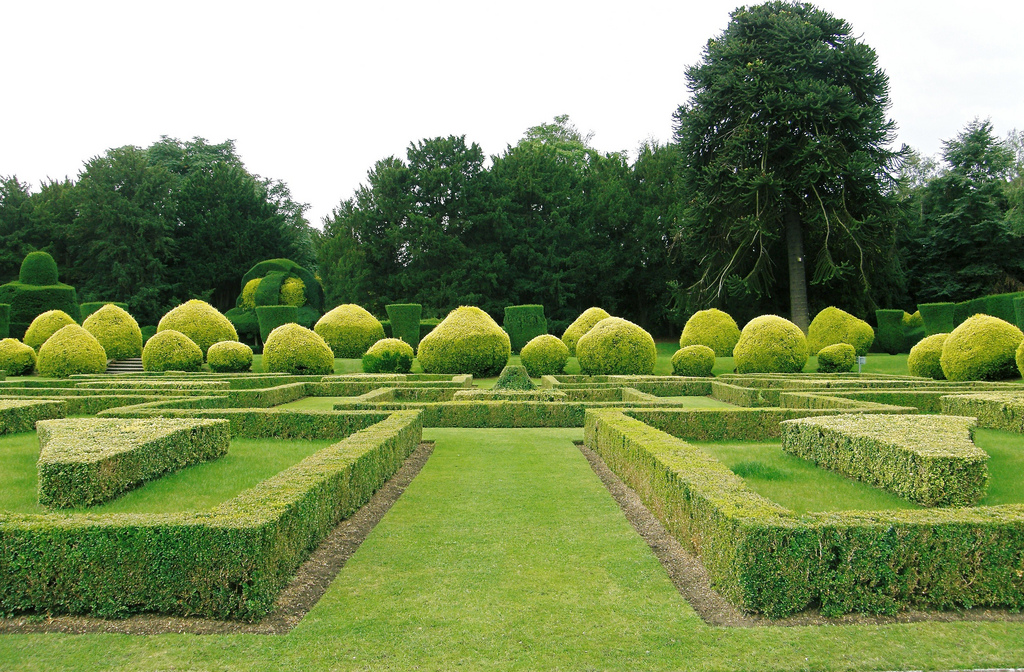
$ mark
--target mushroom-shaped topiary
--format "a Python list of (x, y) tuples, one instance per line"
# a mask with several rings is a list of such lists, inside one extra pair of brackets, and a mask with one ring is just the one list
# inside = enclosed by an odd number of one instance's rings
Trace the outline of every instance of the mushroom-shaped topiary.
[(158, 333), (167, 330), (177, 331), (185, 335), (197, 345), (205, 357), (210, 346), (221, 341), (238, 341), (238, 335), (232, 323), (214, 307), (204, 301), (192, 299), (168, 312), (162, 317), (157, 326)]
[(40, 348), (52, 335), (65, 326), (77, 323), (66, 313), (60, 310), (51, 310), (38, 315), (30, 324), (25, 333), (24, 342), (38, 352)]
[(12, 376), (31, 374), (36, 364), (36, 353), (34, 349), (14, 338), (6, 338), (0, 341), (0, 370), (5, 371), (7, 375)]
[(471, 374), (477, 377), (495, 376), (505, 367), (511, 355), (510, 338), (487, 313), (476, 307), (464, 306), (451, 311), (443, 321), (421, 340), (417, 355), (418, 360), (425, 373), (450, 374)]
[(275, 328), (270, 334), (265, 342), (262, 361), (265, 372), (278, 372), (305, 375), (326, 375), (334, 372), (334, 354), (326, 341), (314, 331), (293, 323), (288, 323)]
[(394, 338), (386, 338), (378, 341), (371, 346), (362, 359), (362, 368), (365, 373), (410, 373), (415, 354), (412, 346), (400, 339)]
[(823, 373), (843, 373), (851, 371), (856, 361), (856, 351), (852, 345), (845, 343), (838, 343), (822, 348), (818, 354), (818, 372)]
[(48, 377), (66, 377), (78, 374), (94, 374), (103, 373), (107, 367), (107, 356), (100, 342), (86, 330), (76, 324), (71, 324), (61, 328), (48, 339), (40, 348), (37, 361), (37, 368), (40, 375)]
[(372, 314), (356, 304), (344, 304), (333, 309), (321, 317), (314, 327), (314, 331), (324, 339), (338, 358), (361, 358), (373, 344), (385, 337), (383, 326)]
[(235, 341), (222, 341), (212, 345), (207, 354), (207, 360), (211, 370), (216, 373), (230, 373), (245, 372), (250, 370), (253, 362), (253, 351), (248, 345)]
[(59, 281), (57, 264), (51, 255), (42, 251), (35, 251), (27, 254), (22, 263), (19, 275), (19, 282), (29, 285), (40, 286), (56, 285)]
[(740, 336), (740, 330), (734, 319), (723, 311), (713, 308), (696, 312), (686, 322), (679, 341), (680, 349), (692, 345), (703, 345), (712, 349), (715, 356), (722, 357), (732, 356), (734, 348)]
[(562, 340), (550, 334), (544, 334), (534, 338), (524, 345), (520, 353), (521, 362), (531, 377), (540, 377), (546, 375), (556, 375), (563, 372), (569, 357), (569, 349)]
[(983, 314), (976, 314), (966, 320), (953, 330), (944, 342), (940, 362), (945, 377), (951, 381), (997, 380), (1020, 376), (1015, 359), (1017, 350), (1024, 338), (1024, 334), (1018, 327), (998, 318)]
[(939, 333), (924, 338), (911, 348), (907, 362), (908, 368), (911, 375), (941, 380), (946, 379), (940, 363), (943, 346), (949, 333)]
[(577, 344), (577, 354), (582, 374), (587, 375), (649, 375), (653, 373), (657, 357), (656, 346), (650, 334), (636, 324), (621, 318), (609, 317), (599, 322), (582, 337)]
[(143, 367), (145, 371), (176, 371), (193, 372), (201, 370), (203, 359), (202, 350), (187, 336), (179, 331), (171, 330), (164, 330), (158, 332), (147, 341), (143, 349), (142, 356)]
[[(697, 345), (688, 345), (676, 351), (672, 357), (671, 361), (673, 369), (673, 375), (684, 376), (707, 377), (712, 376), (716, 355), (715, 350), (706, 345), (695, 344)], [(732, 352), (731, 346), (728, 352)]]
[(126, 311), (118, 306), (112, 304), (108, 304), (88, 316), (82, 326), (94, 336), (104, 348), (109, 359), (117, 360), (137, 357), (141, 356), (143, 345), (142, 332), (136, 320)]
[(501, 372), (492, 389), (495, 390), (518, 391), (527, 391), (536, 389), (525, 367), (521, 365), (507, 365)]
[(810, 355), (817, 354), (822, 348), (838, 343), (846, 343), (852, 345), (855, 349), (856, 356), (866, 356), (875, 338), (874, 331), (868, 323), (840, 309), (830, 306), (819, 312), (808, 326), (807, 343)]
[(567, 346), (570, 356), (575, 356), (578, 343), (581, 338), (599, 322), (611, 316), (609, 313), (598, 307), (591, 307), (586, 310), (573, 322), (568, 326), (563, 334), (562, 339), (563, 343)]
[(733, 353), (735, 365), (738, 373), (794, 373), (801, 372), (808, 359), (807, 339), (798, 326), (792, 322), (776, 315), (764, 315), (755, 318), (745, 325)]

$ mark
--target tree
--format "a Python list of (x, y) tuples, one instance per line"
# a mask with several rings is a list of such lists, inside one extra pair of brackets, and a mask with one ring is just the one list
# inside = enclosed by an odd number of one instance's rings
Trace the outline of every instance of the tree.
[(701, 62), (685, 73), (693, 97), (677, 111), (676, 139), (681, 146), (686, 203), (677, 240), (701, 260), (702, 274), (693, 286), (695, 307), (720, 302), (730, 295), (770, 295), (777, 285), (773, 269), (780, 256), (787, 258), (790, 313), (794, 321), (806, 330), (809, 316), (806, 253), (813, 254), (812, 284), (821, 287), (823, 298), (841, 295), (866, 307), (871, 302), (869, 277), (887, 266), (885, 257), (893, 252), (895, 202), (892, 196), (892, 172), (901, 156), (889, 149), (895, 126), (885, 115), (889, 104), (887, 75), (877, 67), (875, 51), (852, 36), (850, 24), (809, 4), (775, 1), (734, 11), (726, 31), (706, 44)]

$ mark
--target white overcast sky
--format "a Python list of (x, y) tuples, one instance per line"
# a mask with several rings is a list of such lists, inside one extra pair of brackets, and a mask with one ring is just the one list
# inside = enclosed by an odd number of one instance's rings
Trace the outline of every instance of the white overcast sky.
[[(37, 188), (43, 178), (76, 177), (86, 159), (123, 144), (147, 146), (164, 134), (184, 140), (199, 135), (215, 143), (231, 137), (250, 171), (286, 181), (297, 200), (311, 204), (308, 218), (315, 225), (362, 182), (374, 161), (393, 154), (403, 157), (410, 141), (463, 133), (491, 156), (517, 142), (527, 128), (566, 113), (601, 151), (634, 150), (644, 139), (670, 140), (673, 110), (688, 97), (683, 71), (699, 60), (705, 42), (722, 31), (739, 2), (715, 0), (603, 2), (519, 1), (313, 2), (61, 2), (0, 0), (0, 59), (7, 74), (0, 110), (0, 177), (13, 174)], [(899, 125), (899, 140), (931, 155), (975, 117), (991, 118), (999, 135), (1024, 126), (1024, 4), (1016, 0), (931, 1), (822, 0), (815, 4), (851, 22), (854, 32), (875, 49), (891, 83), (891, 116)]]

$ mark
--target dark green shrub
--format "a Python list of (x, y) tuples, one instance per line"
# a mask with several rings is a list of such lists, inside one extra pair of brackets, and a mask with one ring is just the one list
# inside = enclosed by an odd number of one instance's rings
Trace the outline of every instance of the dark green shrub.
[(736, 322), (729, 314), (717, 309), (708, 309), (696, 312), (687, 321), (681, 334), (679, 343), (681, 349), (693, 345), (703, 345), (711, 348), (717, 357), (730, 357), (739, 338), (740, 331)]
[(381, 323), (366, 310), (355, 304), (344, 304), (333, 309), (320, 318), (313, 330), (324, 339), (338, 358), (361, 358), (373, 344), (384, 338), (384, 331)]
[(940, 362), (944, 343), (949, 334), (939, 333), (924, 338), (911, 349), (907, 362), (910, 375), (931, 378), (937, 380), (944, 380), (945, 378)]
[(420, 320), (420, 341), (436, 328), (440, 324), (442, 320), (435, 318), (429, 318)]
[(919, 304), (918, 308), (924, 321), (925, 332), (927, 336), (943, 333), (951, 333), (958, 323), (955, 318), (958, 304), (949, 302)]
[(8, 335), (17, 338), (23, 337), (30, 323), (39, 315), (50, 310), (61, 310), (77, 322), (81, 319), (75, 288), (57, 282), (56, 265), (51, 256), (43, 252), (34, 252), (29, 254), (23, 262), (20, 276), (30, 280), (53, 281), (46, 284), (36, 284), (20, 280), (0, 286), (0, 302), (11, 305)]
[[(696, 377), (711, 377), (715, 362), (715, 350), (708, 346), (698, 344), (686, 346), (676, 351), (672, 357), (671, 361), (673, 369), (673, 375)], [(729, 348), (730, 354), (733, 349)]]
[(421, 340), (417, 354), (417, 358), (425, 373), (468, 374), (478, 377), (494, 376), (504, 368), (511, 354), (510, 338), (487, 313), (476, 307), (463, 306), (452, 311), (443, 321)]
[(203, 361), (203, 351), (188, 336), (176, 330), (166, 329), (158, 332), (145, 343), (142, 354), (143, 367), (145, 371), (200, 371)]
[(0, 338), (8, 338), (10, 331), (10, 324), (11, 308), (10, 304), (0, 304)]
[(1024, 333), (1016, 326), (992, 316), (978, 314), (969, 318), (950, 333), (943, 345), (940, 364), (945, 377), (950, 381), (998, 380), (1016, 377), (1020, 375), (1016, 365), (1016, 352), (1024, 338)]
[(36, 353), (34, 349), (18, 340), (11, 338), (4, 338), (0, 343), (0, 370), (5, 371), (7, 376), (15, 376), (31, 374), (36, 364)]
[(562, 336), (563, 343), (567, 346), (570, 356), (576, 356), (576, 348), (579, 340), (584, 335), (599, 322), (604, 319), (611, 317), (609, 313), (598, 307), (591, 307), (586, 310), (574, 321), (568, 326)]
[(518, 306), (507, 306), (504, 310), (503, 328), (509, 335), (513, 352), (518, 352), (531, 340), (536, 337), (547, 333), (547, 323), (542, 305), (522, 305)]
[(904, 312), (903, 318), (904, 336), (904, 349), (900, 352), (909, 352), (910, 349), (926, 336), (924, 322), (919, 310), (912, 314)]
[(905, 329), (903, 319), (905, 312), (901, 310), (880, 309), (875, 311), (878, 328), (878, 335), (876, 345), (878, 350), (894, 355), (903, 352)]
[(376, 341), (368, 350), (362, 359), (362, 368), (365, 373), (410, 373), (414, 357), (414, 351), (411, 345), (402, 340), (393, 338), (387, 338)]
[(492, 389), (502, 391), (524, 391), (533, 390), (535, 387), (526, 368), (521, 365), (507, 365), (501, 372), (495, 384)]
[[(858, 356), (866, 356), (875, 338), (874, 330), (864, 321), (840, 309), (830, 306), (819, 312), (812, 321), (809, 326), (807, 334), (807, 342), (809, 354), (814, 355), (823, 348), (837, 343), (846, 343), (853, 345)], [(902, 321), (902, 310), (899, 317)]]
[(390, 304), (385, 307), (388, 316), (391, 329), (390, 337), (402, 340), (408, 344), (415, 350), (418, 346), (421, 338), (420, 329), (420, 323), (422, 312), (422, 304)]
[(304, 375), (327, 375), (334, 372), (334, 354), (328, 344), (320, 335), (313, 331), (294, 323), (289, 323), (278, 327), (268, 335), (264, 346), (262, 362), (264, 371), (270, 373), (277, 372)]
[(97, 301), (95, 302), (87, 302), (80, 304), (81, 316), (84, 325), (84, 320), (101, 308), (106, 305), (114, 305), (127, 312), (128, 310), (128, 304), (121, 302)]
[(818, 354), (818, 372), (823, 373), (843, 373), (851, 371), (856, 361), (856, 351), (852, 345), (845, 343), (838, 343), (821, 349)]
[(738, 373), (794, 373), (801, 372), (808, 359), (808, 349), (806, 337), (797, 325), (781, 317), (773, 315), (764, 315), (753, 319), (745, 325), (733, 354)]
[(91, 314), (85, 320), (82, 326), (88, 331), (93, 334), (103, 347), (109, 359), (117, 360), (138, 357), (142, 355), (143, 343), (142, 332), (136, 320), (125, 310), (114, 304), (106, 304)]
[(272, 271), (259, 280), (256, 287), (254, 295), (255, 306), (272, 306), (281, 305), (280, 296), (282, 287), (285, 281), (289, 277), (288, 273), (279, 271)]
[(240, 338), (248, 338), (255, 342), (260, 335), (260, 328), (258, 318), (254, 308), (249, 310), (239, 307), (234, 307), (223, 314), (231, 322)]
[(1014, 300), (1023, 296), (1019, 291), (1014, 293), (1009, 293), (990, 295), (983, 298), (985, 307), (984, 312), (989, 315), (996, 317), (1012, 324), (1016, 324), (1016, 314), (1014, 308)]
[(19, 276), (19, 282), (27, 285), (46, 286), (58, 284), (58, 268), (56, 262), (50, 254), (42, 251), (36, 251), (28, 254), (21, 265)]
[(38, 353), (37, 364), (39, 375), (47, 377), (67, 377), (78, 374), (101, 374), (107, 369), (107, 356), (98, 340), (83, 328), (73, 323), (61, 328), (43, 343)]
[(1024, 330), (1024, 297), (1018, 297), (1013, 300), (1014, 310), (1014, 324), (1023, 330)]
[(279, 326), (290, 323), (297, 323), (298, 310), (295, 306), (279, 305), (261, 305), (256, 307), (255, 311), (259, 324), (259, 330), (261, 338), (265, 343), (271, 332)]
[(577, 344), (577, 356), (583, 375), (653, 375), (657, 355), (655, 343), (650, 334), (634, 323), (621, 318), (609, 317), (597, 323), (580, 338)]
[(208, 363), (211, 370), (216, 373), (233, 373), (250, 371), (253, 363), (253, 351), (248, 345), (235, 341), (221, 341), (211, 346), (207, 354)]
[(562, 340), (550, 334), (544, 334), (533, 339), (523, 346), (520, 355), (520, 359), (530, 376), (536, 378), (546, 375), (556, 375), (562, 373), (567, 363), (569, 356), (569, 350)]
[(157, 333), (157, 327), (150, 325), (148, 326), (141, 327), (141, 331), (143, 338), (143, 344), (145, 344), (151, 337)]
[(163, 316), (157, 326), (157, 331), (174, 330), (183, 334), (199, 347), (204, 357), (210, 346), (217, 342), (229, 340), (238, 341), (237, 332), (229, 320), (215, 308), (204, 301), (193, 299), (174, 308)]
[[(272, 259), (260, 262), (253, 266), (243, 277), (241, 285), (245, 287), (251, 280), (264, 277), (273, 272), (280, 272), (296, 277), (302, 281), (307, 305), (318, 313), (322, 313), (324, 306), (324, 295), (322, 285), (311, 272), (288, 259)], [(278, 294), (280, 291), (280, 285), (278, 285)], [(256, 303), (256, 305), (269, 305)]]

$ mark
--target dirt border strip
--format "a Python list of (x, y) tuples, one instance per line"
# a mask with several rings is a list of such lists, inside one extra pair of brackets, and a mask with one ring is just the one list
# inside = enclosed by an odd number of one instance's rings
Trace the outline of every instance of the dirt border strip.
[(422, 442), (406, 460), (397, 472), (353, 515), (339, 523), (300, 567), (293, 578), (278, 596), (273, 611), (261, 621), (254, 623), (187, 617), (173, 617), (151, 614), (141, 614), (118, 620), (81, 616), (22, 616), (11, 618), (0, 618), (0, 634), (45, 633), (57, 632), (70, 634), (107, 633), (146, 635), (175, 633), (208, 634), (258, 634), (277, 635), (286, 634), (295, 627), (324, 594), (341, 569), (416, 476), (432, 454), (434, 442)]
[(996, 621), (1024, 622), (1024, 613), (1012, 613), (1008, 610), (996, 609), (975, 609), (960, 611), (906, 611), (894, 616), (879, 616), (860, 614), (850, 614), (839, 617), (825, 617), (815, 610), (809, 610), (793, 616), (777, 619), (742, 612), (726, 600), (711, 585), (711, 581), (701, 561), (681, 545), (646, 507), (638, 495), (611, 471), (600, 456), (580, 442), (575, 443), (634, 528), (647, 543), (668, 573), (671, 580), (681, 595), (708, 625), (719, 627), (770, 627), (864, 625), (880, 625), (928, 621), (937, 622)]

